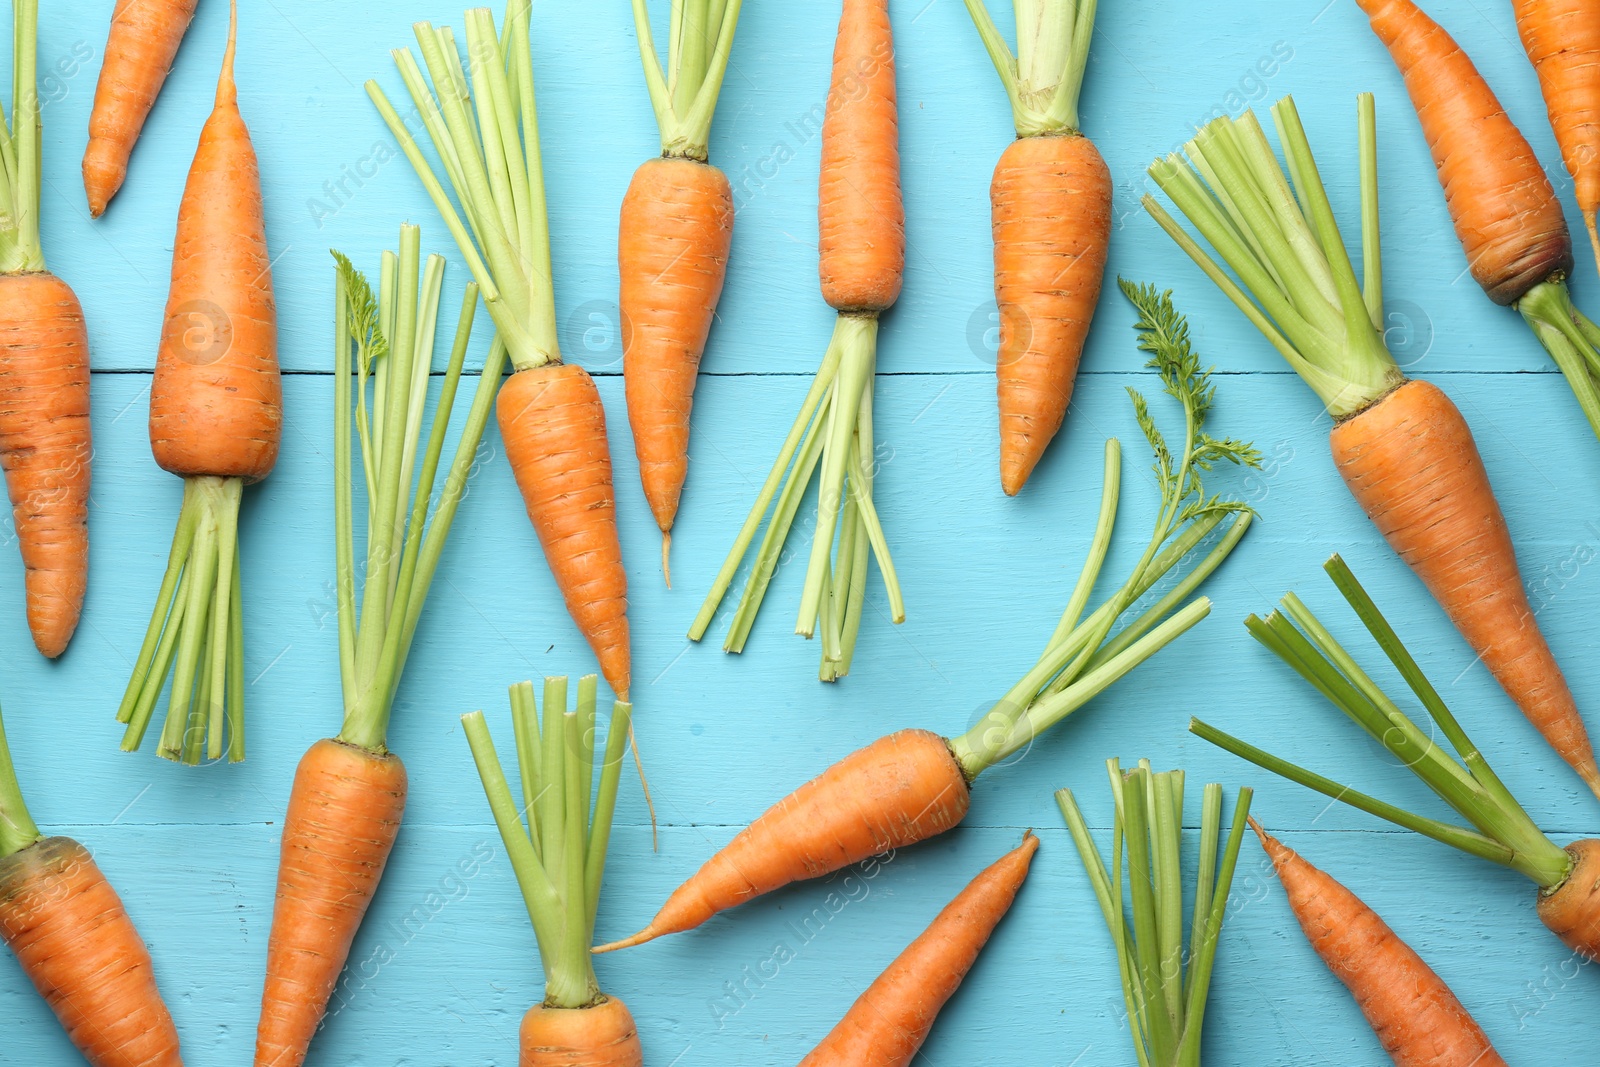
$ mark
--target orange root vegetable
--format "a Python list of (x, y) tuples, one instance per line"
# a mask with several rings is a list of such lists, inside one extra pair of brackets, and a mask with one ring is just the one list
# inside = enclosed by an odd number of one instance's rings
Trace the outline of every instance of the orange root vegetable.
[(1352, 995), (1386, 1051), (1399, 1067), (1504, 1067), (1504, 1062), (1480, 1027), (1436, 973), (1352, 892), (1271, 836), (1253, 819), (1249, 820), (1271, 860), (1295, 916), (1312, 948)]
[(924, 1042), (943, 1006), (958, 988), (1002, 918), (1007, 914), (1028, 873), (1039, 840), (1029, 831), (1020, 846), (980, 873), (860, 996), (833, 1030), (801, 1062), (800, 1067), (909, 1067)]
[(298, 766), (284, 823), (276, 893), (254, 1062), (257, 1067), (300, 1067), (329, 1002), (355, 936), (375, 892), (398, 833), (406, 801), (407, 776), (400, 759), (329, 739), (313, 744)]
[(641, 1067), (643, 1054), (632, 1015), (620, 999), (605, 996), (599, 1003), (583, 1008), (557, 1008), (536, 1005), (524, 1016), (520, 1028), (520, 1067)]
[(572, 618), (592, 646), (608, 684), (625, 700), (631, 682), (626, 578), (615, 515), (615, 495), (603, 407), (592, 378), (580, 366), (555, 363), (516, 372), (501, 388), (497, 405), (499, 423), (508, 458), (529, 515)]
[(89, 139), (82, 165), (85, 188), (92, 217), (99, 217), (124, 182), (132, 150), (168, 74), (196, 8), (198, 0), (117, 0), (89, 122)]
[(1566, 850), (1572, 861), (1571, 873), (1563, 883), (1551, 890), (1540, 890), (1537, 903), (1538, 915), (1542, 922), (1568, 946), (1592, 961), (1600, 961), (1600, 840), (1584, 839), (1569, 845)]

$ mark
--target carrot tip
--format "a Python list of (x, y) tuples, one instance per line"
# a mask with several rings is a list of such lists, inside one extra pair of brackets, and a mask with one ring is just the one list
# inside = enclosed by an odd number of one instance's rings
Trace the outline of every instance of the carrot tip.
[(648, 926), (646, 929), (628, 938), (592, 948), (590, 952), (594, 955), (605, 954), (614, 951), (634, 947), (656, 939), (657, 934)]
[(1600, 767), (1591, 759), (1585, 765), (1574, 767), (1578, 774), (1595, 795), (1600, 799)]
[(663, 531), (662, 538), (661, 561), (666, 586), (670, 591), (671, 587), (670, 561), (671, 531)]
[(1585, 218), (1585, 224), (1591, 243), (1595, 258), (1597, 269), (1600, 269), (1600, 230), (1597, 230), (1597, 218), (1596, 213), (1586, 213)]

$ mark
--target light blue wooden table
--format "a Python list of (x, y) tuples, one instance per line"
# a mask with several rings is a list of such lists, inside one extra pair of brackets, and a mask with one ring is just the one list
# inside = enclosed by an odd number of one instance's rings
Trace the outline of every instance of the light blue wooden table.
[[(1110, 943), (1050, 792), (1074, 786), (1096, 827), (1109, 825), (1102, 759), (1147, 757), (1206, 781), (1256, 785), (1259, 817), (1366, 898), (1451, 984), (1513, 1065), (1593, 1046), (1600, 976), (1574, 972), (1565, 949), (1536, 923), (1526, 882), (1260, 774), (1183, 732), (1194, 713), (1383, 795), (1439, 814), (1435, 801), (1247, 637), (1239, 621), (1293, 587), (1351, 632), (1319, 565), (1334, 549), (1347, 554), (1535, 819), (1559, 839), (1600, 830), (1594, 802), (1503, 696), (1337, 482), (1315, 399), (1137, 207), (1145, 163), (1206, 118), (1295, 93), (1342, 217), (1354, 219), (1354, 94), (1378, 93), (1391, 339), (1409, 370), (1448, 388), (1472, 423), (1507, 514), (1543, 625), (1584, 707), (1600, 702), (1592, 623), (1600, 589), (1600, 452), (1561, 379), (1512, 313), (1492, 307), (1465, 274), (1417, 124), (1389, 61), (1348, 0), (1238, 0), (1225, 15), (1192, 0), (1106, 1), (1094, 43), (1083, 114), (1118, 183), (1110, 274), (1171, 285), (1220, 381), (1215, 428), (1256, 441), (1271, 470), (1235, 482), (1263, 518), (1209, 588), (1213, 617), (982, 786), (964, 828), (895, 858), (866, 882), (799, 885), (677, 937), (601, 961), (600, 979), (634, 1008), (650, 1064), (716, 1067), (794, 1064), (969, 876), (1034, 826), (1044, 841), (1029, 885), (924, 1049), (924, 1063), (1107, 1066), (1131, 1063)], [(1001, 496), (996, 470), (987, 183), (1011, 129), (1004, 97), (959, 0), (895, 0), (910, 257), (904, 298), (884, 322), (877, 408), (886, 461), (877, 496), (906, 590), (908, 622), (891, 628), (876, 591), (852, 676), (833, 688), (815, 681), (817, 648), (788, 633), (801, 571), (785, 568), (742, 659), (682, 637), (790, 421), (828, 335), (831, 313), (817, 297), (814, 206), (818, 145), (795, 122), (824, 100), (836, 4), (748, 2), (711, 149), (740, 191), (733, 265), (696, 399), (692, 470), (675, 538), (675, 590), (664, 589), (624, 417), (614, 313), (616, 210), (632, 170), (656, 145), (626, 3), (536, 3), (533, 23), (564, 348), (597, 374), (608, 406), (631, 591), (638, 729), (662, 825), (656, 852), (636, 780), (625, 784), (598, 935), (607, 940), (638, 928), (675, 884), (780, 794), (855, 747), (901, 725), (958, 731), (1030, 664), (1068, 594), (1091, 531), (1104, 437), (1120, 435), (1127, 452), (1122, 534), (1107, 573), (1119, 573), (1147, 532), (1155, 495), (1123, 386), (1154, 389), (1132, 345), (1130, 309), (1108, 286), (1065, 430), (1019, 500)], [(456, 294), (466, 275), (435, 214), (360, 89), (369, 76), (398, 89), (387, 49), (409, 43), (413, 18), (461, 24), (455, 3), (244, 0), (238, 72), (242, 107), (261, 155), (282, 330), (287, 426), (279, 469), (246, 497), (242, 527), (249, 651), (250, 761), (191, 770), (119, 752), (113, 715), (159, 579), (179, 501), (179, 484), (150, 461), (144, 423), (178, 199), (223, 48), (227, 5), (205, 0), (119, 196), (103, 221), (88, 220), (77, 168), (112, 0), (44, 0), (39, 51), (46, 104), (44, 235), (51, 266), (82, 294), (94, 346), (95, 474), (91, 592), (76, 643), (57, 664), (31, 651), (14, 548), (0, 548), (0, 677), (13, 745), (38, 822), (89, 843), (145, 933), (193, 1067), (246, 1063), (253, 1042), (281, 820), (294, 760), (339, 721), (332, 587), (331, 245), (371, 268), (403, 219), (423, 223), (425, 248), (448, 252)], [(352, 955), (354, 981), (313, 1049), (313, 1064), (361, 1067), (512, 1065), (519, 1017), (542, 993), (534, 942), (456, 720), (480, 707), (504, 730), (508, 682), (595, 669), (547, 574), (491, 429), (400, 690), (390, 742), (412, 768), (413, 801), (384, 886)], [(1347, 995), (1312, 956), (1253, 842), (1246, 846), (1207, 1019), (1211, 1064), (1364, 1066), (1388, 1063)], [(1503, 0), (1434, 0), (1430, 10), (1459, 37), (1570, 194)], [(0, 1064), (51, 1067), (81, 1063), (10, 958), (0, 960)], [(791, 926), (832, 891), (848, 902), (808, 941)], [(1593, 313), (1600, 291), (1588, 252), (1580, 250), (1575, 294)]]

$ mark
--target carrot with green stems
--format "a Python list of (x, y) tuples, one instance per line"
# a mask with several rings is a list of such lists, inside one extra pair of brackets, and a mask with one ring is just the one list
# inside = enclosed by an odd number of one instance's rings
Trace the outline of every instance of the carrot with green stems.
[[(1256, 465), (1259, 456), (1247, 442), (1214, 438), (1204, 430), (1215, 389), (1189, 344), (1186, 325), (1165, 294), (1123, 282), (1123, 288), (1140, 312), (1140, 341), (1167, 392), (1184, 411), (1185, 437), (1169, 446), (1156, 425), (1144, 396), (1130, 389), (1135, 415), (1155, 454), (1161, 504), (1151, 537), (1125, 580), (1092, 612), (1088, 607), (1113, 538), (1120, 492), (1121, 450), (1115, 438), (1106, 443), (1103, 494), (1087, 557), (1060, 621), (1036, 663), (966, 733), (949, 738), (921, 729), (899, 730), (848, 756), (771, 808), (712, 857), (676, 891), (642, 932), (596, 951), (627, 947), (698, 926), (715, 914), (798, 880), (819, 877), (892, 848), (907, 847), (961, 823), (969, 808), (971, 784), (985, 771), (1002, 764), (1209, 614), (1210, 601), (1193, 594), (1231, 552), (1249, 528), (1253, 513), (1244, 503), (1206, 494), (1202, 476), (1220, 461)], [(1118, 619), (1214, 534), (1214, 543), (1180, 580), (1113, 635)]]
[(825, 301), (838, 312), (834, 334), (802, 407), (754, 504), (688, 633), (693, 642), (703, 638), (770, 508), (772, 513), (723, 646), (727, 652), (742, 652), (802, 499), (814, 476), (819, 482), (816, 532), (812, 542), (795, 632), (810, 639), (821, 628), (820, 680), (833, 682), (849, 672), (865, 603), (869, 553), (883, 572), (890, 620), (898, 625), (905, 617), (902, 594), (872, 495), (875, 472), (872, 413), (879, 315), (895, 303), (903, 282), (905, 250), (904, 213), (900, 184), (894, 48), (887, 0), (843, 0), (822, 133), (818, 215), (821, 287)]
[(1405, 378), (1384, 343), (1375, 110), (1371, 94), (1361, 94), (1358, 104), (1363, 278), (1357, 279), (1292, 98), (1286, 97), (1271, 109), (1288, 168), (1281, 167), (1254, 113), (1209, 122), (1183, 150), (1153, 163), (1148, 172), (1234, 273), (1229, 275), (1151, 195), (1142, 199), (1151, 216), (1244, 313), (1314, 391), (1335, 421), (1329, 440), (1335, 464), (1348, 489), (1389, 544), (1416, 573), (1496, 679), (1556, 751), (1600, 796), (1600, 772), (1584, 722), (1527, 599), (1509, 532), (1469, 426), (1449, 397), (1431, 383)]
[(1014, 56), (981, 0), (965, 2), (1011, 100), (1017, 136), (997, 163), (991, 186), (995, 287), (1000, 329), (997, 363), (1001, 485), (1008, 495), (1019, 493), (1064, 420), (1101, 287), (1111, 237), (1112, 180), (1101, 154), (1079, 128), (1078, 103), (1094, 25), (1097, 0), (1014, 1), (1018, 47)]
[(1197, 719), (1189, 725), (1193, 733), (1269, 771), (1407, 829), (1523, 874), (1538, 886), (1537, 909), (1541, 920), (1571, 948), (1592, 960), (1600, 957), (1600, 840), (1580, 840), (1562, 849), (1543, 833), (1494, 772), (1345, 562), (1336, 554), (1324, 568), (1419, 701), (1454, 755), (1393, 701), (1296, 595), (1289, 592), (1265, 621), (1253, 615), (1246, 620), (1248, 631), (1364, 730), (1467, 822), (1469, 827), (1420, 815), (1357, 791), (1244, 742)]
[(92, 1067), (181, 1067), (178, 1036), (156, 984), (150, 955), (118, 896), (86, 848), (67, 837), (44, 837), (30, 816), (19, 787), (3, 726), (0, 722), (0, 936), (60, 1021), (68, 1036)]
[[(285, 818), (254, 1063), (259, 1067), (299, 1067), (320, 1023), (392, 849), (404, 811), (408, 781), (403, 762), (385, 745), (389, 717), (418, 622), (493, 409), (506, 351), (497, 340), (491, 346), (441, 489), (434, 493), (479, 296), (476, 283), (468, 283), (431, 423), (425, 416), (446, 261), (436, 254), (422, 259), (419, 227), (401, 227), (398, 253), (384, 252), (378, 294), (347, 258), (335, 252), (334, 443), (335, 584), (344, 721), (337, 737), (316, 742), (299, 762)], [(357, 524), (352, 483), (358, 474), (365, 480), (366, 522)], [(358, 533), (364, 540), (363, 580), (357, 593)]]
[(670, 587), (670, 535), (687, 473), (690, 415), (697, 374), (725, 278), (734, 222), (732, 189), (724, 172), (709, 163), (709, 134), (743, 0), (693, 0), (673, 4), (667, 66), (664, 73), (652, 39), (646, 0), (633, 0), (633, 11), (648, 90), (660, 130), (661, 155), (637, 168), (622, 204), (619, 231), (620, 308), (624, 327), (624, 375), (627, 405), (645, 495), (662, 534), (662, 571)]
[(282, 430), (282, 392), (277, 354), (276, 315), (257, 159), (238, 107), (233, 73), (238, 15), (235, 1), (213, 110), (202, 130), (180, 206), (165, 321), (151, 390), (149, 434), (156, 464), (184, 479), (184, 496), (165, 576), (117, 718), (125, 727), (123, 750), (138, 750), (169, 674), (172, 678), (168, 711), (156, 751), (160, 756), (190, 764), (224, 755), (236, 762), (245, 758), (243, 655), (244, 650), (237, 524), (243, 486), (265, 479), (276, 463)]
[(957, 990), (991, 936), (1010, 909), (1028, 874), (1039, 840), (1029, 830), (1020, 845), (980, 873), (887, 968), (856, 1001), (832, 1031), (801, 1062), (799, 1067), (910, 1067), (945, 1003)]
[(1203, 790), (1201, 834), (1193, 913), (1186, 947), (1183, 910), (1182, 830), (1184, 825), (1184, 772), (1154, 772), (1147, 759), (1125, 773), (1115, 758), (1106, 762), (1114, 803), (1111, 874), (1106, 869), (1071, 790), (1061, 788), (1055, 795), (1081, 857), (1116, 949), (1129, 1026), (1139, 1067), (1198, 1067), (1201, 1061), (1203, 1023), (1214, 963), (1252, 797), (1250, 788), (1240, 788), (1227, 841), (1221, 842), (1223, 795), (1221, 784), (1209, 783)]
[(1348, 988), (1386, 1051), (1400, 1067), (1504, 1067), (1504, 1062), (1479, 1026), (1439, 976), (1352, 892), (1267, 833), (1253, 818), (1250, 822), (1285, 889), (1290, 907), (1310, 944), (1337, 979)]
[(133, 148), (170, 70), (197, 6), (197, 0), (116, 0), (89, 122), (89, 139), (81, 167), (91, 216), (99, 218), (124, 182)]
[[(644, 1058), (632, 1015), (622, 1000), (601, 992), (590, 951), (620, 779), (630, 733), (631, 705), (615, 701), (602, 750), (597, 739), (597, 678), (589, 674), (577, 683), (576, 711), (567, 711), (567, 677), (545, 678), (542, 725), (531, 681), (511, 687), (511, 705), (522, 798), (514, 798), (482, 711), (461, 717), (483, 787), (533, 924), (546, 981), (544, 998), (527, 1012), (520, 1026), (520, 1067), (639, 1067)], [(596, 787), (596, 755), (601, 756)]]
[(441, 162), (460, 211), (376, 80), (365, 88), (442, 216), (483, 293), (487, 309), (515, 371), (499, 392), (498, 420), (508, 459), (531, 520), (570, 615), (596, 654), (602, 675), (622, 700), (627, 698), (631, 678), (627, 586), (617, 526), (612, 464), (600, 396), (592, 378), (579, 366), (562, 363), (557, 338), (549, 234), (529, 39), (530, 4), (511, 0), (501, 30), (487, 8), (472, 9), (465, 16), (470, 79), (452, 30), (420, 22), (414, 28), (427, 76), (409, 49), (394, 50), (395, 62)]
[(66, 649), (80, 618), (88, 578), (88, 505), (92, 449), (90, 422), (90, 365), (87, 333), (81, 305), (69, 285), (46, 269), (40, 238), (42, 136), (37, 79), (38, 0), (13, 0), (13, 98), (9, 117), (0, 109), (0, 459), (13, 512), (13, 523), (25, 570), (25, 601), (29, 628), (38, 651), (53, 659)]
[[(1563, 209), (1531, 146), (1514, 125), (1467, 55), (1445, 31), (1408, 0), (1359, 0), (1373, 28), (1403, 74), (1433, 156), (1452, 220), (1474, 278), (1496, 304), (1514, 306), (1562, 371), (1593, 430), (1600, 437), (1600, 329), (1575, 307), (1566, 284), (1574, 263)], [(1600, 8), (1588, 16), (1600, 43)], [(1589, 193), (1587, 180), (1580, 185), (1580, 205)], [(1600, 73), (1588, 76), (1600, 90)], [(1593, 205), (1584, 213), (1593, 227)], [(1591, 60), (1600, 72), (1599, 52)], [(1591, 176), (1600, 184), (1600, 171)]]

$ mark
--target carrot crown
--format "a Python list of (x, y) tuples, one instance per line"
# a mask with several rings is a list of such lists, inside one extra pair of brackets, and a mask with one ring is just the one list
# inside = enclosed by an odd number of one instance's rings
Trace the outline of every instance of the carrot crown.
[(1552, 888), (1567, 880), (1573, 859), (1543, 834), (1489, 766), (1382, 614), (1341, 557), (1335, 554), (1324, 568), (1456, 753), (1446, 751), (1392, 700), (1295, 594), (1289, 592), (1265, 621), (1252, 614), (1245, 622), (1251, 634), (1285, 662), (1385, 748), (1473, 827), (1469, 828), (1424, 817), (1362, 793), (1275, 756), (1195, 719), (1190, 728), (1195, 734), (1267, 770), (1357, 808), (1461, 850), (1517, 870), (1542, 887)]
[(1358, 97), (1363, 279), (1358, 282), (1292, 98), (1286, 96), (1271, 108), (1288, 167), (1286, 175), (1252, 110), (1236, 121), (1224, 116), (1204, 126), (1182, 151), (1153, 162), (1148, 173), (1238, 277), (1231, 276), (1148, 194), (1141, 200), (1154, 219), (1261, 331), (1338, 419), (1360, 412), (1405, 380), (1384, 344), (1374, 103), (1370, 93)]
[(41, 126), (40, 103), (37, 91), (37, 0), (13, 0), (14, 42), (12, 104), (9, 116), (0, 111), (0, 116), (0, 173), (0, 273), (34, 272), (46, 269), (39, 237), (39, 216), (41, 181)]
[(377, 82), (368, 80), (365, 88), (441, 214), (481, 290), (488, 311), (515, 367), (520, 370), (559, 361), (548, 223), (529, 42), (530, 16), (527, 0), (509, 0), (503, 37), (487, 7), (465, 13), (468, 64), (464, 66), (452, 29), (419, 22), (413, 28), (428, 72), (426, 78), (409, 48), (394, 50), (394, 59), (460, 205), (459, 212), (417, 143)]
[(509, 690), (521, 789), (521, 804), (513, 796), (481, 710), (461, 718), (493, 816), (506, 847), (534, 928), (546, 977), (546, 1006), (577, 1009), (593, 1005), (601, 997), (590, 950), (623, 761), (630, 729), (631, 704), (615, 701), (595, 789), (597, 678), (591, 675), (579, 679), (575, 712), (567, 711), (567, 677), (545, 678), (542, 726), (531, 681), (518, 684)]
[[(506, 356), (498, 340), (491, 348), (442, 490), (435, 501), (433, 489), (469, 342), (478, 295), (477, 284), (468, 283), (426, 446), (421, 441), (446, 260), (434, 254), (421, 264), (419, 227), (409, 224), (401, 229), (399, 251), (383, 253), (378, 296), (349, 260), (337, 251), (334, 368), (336, 594), (344, 718), (340, 739), (374, 752), (383, 752), (391, 706), (423, 606), (491, 413)], [(352, 484), (358, 462), (366, 490), (364, 583), (357, 612), (356, 567), (357, 553)], [(352, 436), (359, 441), (359, 460), (353, 455)]]
[(1094, 25), (1097, 0), (1013, 0), (1017, 46), (1014, 54), (988, 12), (984, 0), (965, 0), (966, 6), (1008, 94), (1019, 138), (1064, 132), (1077, 133), (1079, 128), (1078, 106)]
[(0, 859), (9, 856), (34, 844), (43, 837), (31, 817), (21, 793), (5, 734), (3, 721), (0, 721)]
[(1187, 948), (1184, 941), (1182, 838), (1185, 781), (1183, 771), (1153, 772), (1147, 759), (1125, 774), (1115, 758), (1106, 761), (1115, 805), (1110, 876), (1070, 789), (1057, 790), (1056, 798), (1077, 847), (1116, 948), (1129, 1025), (1140, 1067), (1200, 1067), (1202, 1026), (1213, 965), (1252, 798), (1252, 789), (1240, 788), (1226, 842), (1221, 842), (1223, 795), (1221, 784), (1211, 783), (1204, 787), (1199, 858)]
[(670, 20), (667, 69), (664, 74), (650, 28), (646, 0), (632, 0), (633, 15), (648, 89), (660, 131), (662, 154), (706, 161), (711, 124), (730, 55), (742, 0), (674, 0)]
[[(1152, 537), (1124, 583), (1087, 618), (1083, 617), (1111, 544), (1120, 492), (1121, 450), (1115, 437), (1106, 442), (1102, 502), (1088, 556), (1061, 620), (1037, 663), (965, 734), (949, 742), (969, 778), (1027, 748), (1039, 736), (1204, 618), (1211, 608), (1207, 597), (1185, 602), (1232, 551), (1249, 527), (1254, 512), (1246, 503), (1206, 494), (1202, 477), (1219, 461), (1258, 467), (1260, 455), (1249, 442), (1211, 437), (1203, 428), (1216, 391), (1189, 342), (1186, 322), (1166, 293), (1118, 279), (1123, 292), (1138, 310), (1139, 347), (1152, 355), (1147, 366), (1157, 371), (1165, 391), (1183, 406), (1185, 431), (1180, 449), (1172, 449), (1152, 417), (1145, 397), (1129, 388), (1136, 418), (1153, 452), (1162, 501)], [(1231, 516), (1234, 521), (1195, 567), (1112, 637), (1112, 631), (1119, 619)]]

